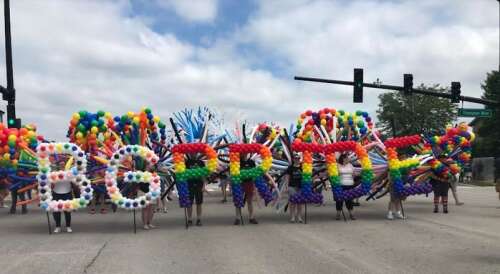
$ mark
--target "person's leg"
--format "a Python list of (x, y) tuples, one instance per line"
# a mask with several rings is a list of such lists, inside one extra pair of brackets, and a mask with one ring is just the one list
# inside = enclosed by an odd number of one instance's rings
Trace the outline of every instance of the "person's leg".
[(448, 212), (448, 195), (443, 195), (442, 198), (443, 209), (443, 213), (447, 214)]
[(343, 202), (341, 201), (337, 201), (335, 202), (336, 208), (336, 220), (340, 220), (341, 213), (343, 205)]
[(349, 213), (349, 216), (351, 220), (355, 220), (356, 219), (353, 214), (353, 200), (348, 200), (344, 203), (346, 203), (346, 207)]
[(255, 219), (254, 213), (253, 202), (253, 197), (248, 197), (247, 201), (247, 205), (248, 209), (249, 217), (250, 220)]
[(292, 222), (292, 223), (296, 221), (295, 219), (296, 217), (296, 208), (297, 204), (293, 203), (289, 203), (290, 217), (290, 222)]
[(67, 232), (70, 233), (72, 232), (71, 225), (71, 212), (64, 212), (65, 217), (66, 229)]
[[(22, 214), (26, 214), (27, 212), (27, 204), (23, 204), (22, 207)], [(23, 193), (19, 194), (19, 196), (21, 200), (21, 201), (25, 201), (26, 200), (25, 193), (24, 191)]]
[(457, 190), (457, 184), (459, 183), (453, 182), (455, 183), (451, 183), (451, 190), (453, 197), (455, 201), (455, 204), (459, 206), (465, 204), (462, 202), (460, 202), (458, 197)]
[(393, 198), (391, 197), (388, 204), (388, 208), (387, 219), (392, 220), (394, 219), (393, 214), (394, 207)]
[(53, 217), (56, 224), (56, 227), (54, 231), (56, 233), (60, 232), (61, 222), (61, 213), (59, 212), (53, 212)]
[(18, 200), (17, 190), (13, 190), (12, 192), (11, 190), (11, 197), (12, 201), (11, 202), (11, 206), (10, 213), (12, 214), (16, 214), (17, 208), (17, 198)]
[(190, 223), (192, 223), (192, 210), (193, 212), (192, 208), (192, 205), (187, 208), (188, 223), (192, 224)]
[(240, 222), (241, 218), (241, 208), (235, 207), (235, 220), (233, 224), (236, 225), (240, 225), (241, 221)]
[(437, 213), (439, 212), (439, 209), (438, 209), (440, 197), (438, 191), (435, 190), (434, 193), (434, 211), (432, 212)]
[(147, 207), (145, 207), (141, 209), (141, 217), (143, 224), (144, 229), (147, 230), (149, 229), (148, 222), (148, 216)]
[(153, 219), (155, 211), (154, 208), (153, 204), (148, 205), (149, 209), (148, 210), (149, 213), (148, 218), (149, 216), (148, 220), (148, 224), (150, 228), (155, 228), (156, 226), (152, 224)]
[(301, 223), (303, 222), (302, 217), (302, 211), (303, 205), (301, 204), (297, 204), (296, 207), (296, 216), (300, 224)]

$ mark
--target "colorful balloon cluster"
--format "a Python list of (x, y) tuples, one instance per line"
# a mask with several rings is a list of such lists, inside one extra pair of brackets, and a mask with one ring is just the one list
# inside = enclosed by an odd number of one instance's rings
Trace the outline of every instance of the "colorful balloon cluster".
[(93, 113), (83, 110), (73, 114), (68, 131), (67, 136), (70, 140), (70, 142), (74, 143), (80, 146), (84, 151), (88, 152), (97, 153), (98, 148), (103, 146), (105, 144), (111, 147), (110, 143), (114, 137), (108, 131), (108, 127), (105, 120), (111, 118), (111, 114), (103, 111), (98, 111), (97, 113)]
[[(326, 145), (324, 149), (326, 157), (327, 167), (327, 171), (330, 181), (334, 198), (337, 201), (351, 200), (362, 196), (370, 191), (372, 182), (374, 177), (371, 162), (367, 152), (361, 144), (353, 141), (347, 141), (345, 142), (339, 142)], [(349, 190), (343, 190), (335, 157), (335, 152), (345, 153), (350, 151), (354, 151), (361, 165), (361, 183), (359, 186)]]
[(129, 112), (125, 115), (114, 117), (113, 122), (109, 121), (110, 129), (112, 130), (120, 137), (124, 144), (134, 144), (145, 146), (148, 140), (149, 142), (156, 141), (156, 142), (165, 143), (166, 137), (166, 128), (165, 124), (161, 122), (159, 117), (152, 114), (151, 108), (143, 108), (139, 113)]
[[(37, 148), (38, 165), (39, 171), (37, 176), (38, 184), (38, 188), (40, 199), (40, 207), (45, 210), (58, 212), (63, 211), (71, 211), (82, 207), (86, 207), (92, 198), (93, 192), (89, 181), (86, 176), (87, 161), (84, 153), (77, 145), (70, 143), (41, 143)], [(81, 194), (80, 198), (76, 198), (69, 200), (52, 200), (51, 186), (62, 181), (70, 181), (79, 186)], [(71, 155), (69, 163), (74, 162), (74, 166), (69, 170), (63, 171), (51, 171), (51, 156), (60, 154)]]
[[(373, 123), (371, 118), (367, 112), (363, 111), (357, 111), (353, 113), (346, 112), (342, 110), (337, 110), (333, 108), (325, 108), (315, 112), (308, 110), (301, 114), (297, 122), (297, 137), (307, 142), (311, 142), (314, 138), (312, 138), (314, 134), (314, 127), (320, 128), (325, 130), (325, 134), (333, 136), (335, 140), (358, 140), (373, 128)], [(303, 126), (305, 122), (305, 127)]]
[[(18, 164), (28, 168), (36, 168), (35, 164), (37, 164), (31, 160), (35, 155), (35, 151), (39, 141), (43, 140), (43, 137), (37, 135), (35, 125), (27, 125), (19, 129), (15, 128), (9, 128), (0, 122), (0, 167), (7, 168), (17, 169)], [(26, 155), (27, 157), (22, 157)], [(23, 159), (25, 160), (23, 164)]]
[[(243, 193), (241, 187), (241, 183), (244, 181), (254, 181), (260, 195), (264, 200), (267, 203), (271, 202), (272, 198), (272, 193), (264, 180), (260, 178), (272, 167), (272, 156), (269, 148), (261, 144), (232, 144), (229, 146), (230, 168), (230, 174), (232, 183), (233, 201), (235, 206), (239, 208), (244, 207), (243, 198)], [(240, 163), (241, 155), (248, 154), (252, 154), (256, 153), (260, 154), (262, 161), (260, 165), (256, 167), (247, 169), (240, 169)]]
[(143, 195), (136, 198), (128, 198), (123, 196), (118, 186), (117, 178), (120, 174), (119, 170), (120, 164), (126, 161), (133, 161), (133, 157), (139, 157), (147, 162), (150, 166), (154, 166), (158, 161), (158, 156), (154, 154), (151, 150), (143, 146), (135, 145), (128, 145), (121, 148), (113, 154), (106, 170), (105, 179), (106, 189), (110, 196), (112, 202), (122, 208), (129, 209), (135, 209), (142, 208), (153, 202), (161, 195), (160, 178), (156, 173), (144, 172), (126, 172), (124, 175), (124, 182), (144, 183), (149, 185), (149, 191)]
[[(207, 144), (201, 143), (190, 143), (186, 144), (176, 144), (172, 149), (174, 165), (174, 169), (176, 177), (176, 185), (179, 196), (179, 202), (180, 206), (186, 208), (192, 206), (192, 200), (190, 199), (188, 182), (189, 180), (205, 178), (217, 170), (218, 165), (217, 160), (217, 154), (215, 150)], [(185, 159), (185, 154), (190, 154), (191, 156), (198, 153), (206, 155), (208, 159), (204, 167), (186, 168)]]

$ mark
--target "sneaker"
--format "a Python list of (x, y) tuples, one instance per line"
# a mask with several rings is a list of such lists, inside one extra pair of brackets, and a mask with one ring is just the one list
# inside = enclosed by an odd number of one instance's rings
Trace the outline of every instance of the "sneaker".
[(457, 207), (458, 206), (461, 206), (465, 204), (462, 202), (456, 202)]
[(199, 219), (197, 219), (196, 224), (196, 226), (202, 226), (201, 220)]
[(233, 225), (240, 225), (241, 221), (240, 223), (240, 219), (235, 219)]
[(447, 207), (443, 207), (443, 212), (444, 214), (448, 214), (448, 210)]
[(298, 220), (298, 223), (303, 223), (304, 222), (300, 217)]
[(403, 215), (402, 214), (401, 212), (397, 212), (395, 215), (396, 218), (401, 219), (405, 219), (407, 218)]
[(250, 220), (249, 218), (249, 223), (254, 224), (258, 224), (258, 222), (255, 218), (251, 218)]
[(433, 212), (435, 213), (438, 213), (439, 211), (437, 206), (436, 205)]
[(61, 232), (61, 228), (60, 227), (56, 227), (53, 232), (56, 233), (56, 234)]
[(96, 212), (96, 210), (95, 209), (91, 209), (89, 212), (89, 214), (95, 214)]
[(296, 222), (295, 218), (292, 218), (288, 221), (291, 223), (295, 223)]
[(148, 230), (151, 228), (147, 225), (144, 225), (143, 228), (144, 230)]
[(100, 213), (102, 214), (106, 214), (107, 213), (107, 209), (103, 208), (101, 208)]
[(67, 233), (72, 233), (73, 232), (71, 227), (67, 227), (66, 230)]
[(394, 217), (392, 212), (388, 212), (387, 217), (388, 220), (394, 220)]
[(193, 221), (192, 220), (188, 220), (188, 225), (193, 225)]
[(163, 209), (163, 213), (168, 213), (168, 211), (166, 207), (164, 208)]
[(356, 217), (355, 219), (354, 215), (351, 214), (350, 217), (351, 220), (356, 220)]

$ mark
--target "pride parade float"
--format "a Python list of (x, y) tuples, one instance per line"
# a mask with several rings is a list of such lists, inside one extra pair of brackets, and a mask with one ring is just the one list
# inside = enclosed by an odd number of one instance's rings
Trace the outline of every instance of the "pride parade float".
[[(195, 178), (213, 179), (225, 173), (230, 180), (234, 207), (242, 209), (245, 197), (240, 185), (242, 181), (253, 181), (263, 203), (284, 210), (286, 203), (301, 204), (322, 204), (325, 198), (322, 191), (318, 191), (318, 185), (328, 181), (335, 201), (349, 200), (364, 197), (368, 200), (381, 197), (390, 187), (401, 199), (433, 191), (428, 179), (431, 175), (445, 178), (458, 173), (462, 167), (470, 161), (471, 146), (474, 136), (465, 123), (446, 129), (445, 134), (437, 136), (414, 135), (383, 139), (368, 113), (364, 111), (351, 112), (329, 108), (301, 113), (296, 123), (287, 130), (273, 123), (261, 123), (253, 126), (237, 123), (235, 129), (225, 125), (223, 119), (209, 108), (188, 109), (175, 113), (169, 120), (171, 129), (146, 107), (137, 112), (129, 112), (118, 117), (103, 111), (92, 112), (80, 111), (72, 115), (67, 135), (69, 142), (50, 142), (37, 135), (35, 126), (28, 125), (18, 129), (10, 129), (0, 124), (0, 173), (3, 184), (9, 184), (10, 190), (18, 194), (33, 190), (37, 192), (31, 199), (15, 203), (19, 205), (36, 202), (45, 212), (71, 211), (87, 207), (97, 194), (107, 195), (116, 207), (134, 211), (145, 207), (163, 198), (175, 187), (181, 208), (192, 207), (187, 180)], [(301, 190), (283, 201), (283, 183), (281, 179), (291, 167), (293, 154), (301, 156)], [(341, 189), (337, 159), (340, 154), (346, 154), (350, 163), (356, 168), (354, 174), (360, 183), (350, 190)], [(78, 187), (78, 196), (70, 200), (52, 200), (51, 187), (63, 180), (68, 180)], [(187, 168), (186, 163), (193, 160), (203, 162), (203, 167)], [(245, 160), (255, 160), (256, 166), (245, 170), (241, 164)], [(136, 194), (139, 184), (149, 185), (148, 190), (142, 195)], [(271, 174), (278, 184), (272, 185), (263, 177), (265, 173)], [(445, 162), (437, 159), (446, 154)], [(252, 128), (247, 135), (246, 128)]]

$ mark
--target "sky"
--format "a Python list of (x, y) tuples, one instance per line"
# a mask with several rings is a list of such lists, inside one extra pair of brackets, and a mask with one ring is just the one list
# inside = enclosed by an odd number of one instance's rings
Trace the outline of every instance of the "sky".
[[(402, 85), (404, 73), (413, 73), (415, 83), (450, 85), (453, 80), (462, 82), (462, 95), (481, 97), (481, 86), (487, 72), (499, 69), (499, 17), (498, 2), (493, 0), (237, 0), (16, 0), (11, 2), (11, 18), (17, 115), (26, 123), (36, 123), (40, 133), (52, 139), (63, 141), (72, 113), (81, 110), (96, 111), (103, 110), (119, 115), (148, 106), (165, 121), (174, 111), (200, 106), (208, 106), (223, 114), (226, 120), (245, 119), (251, 122), (276, 122), (288, 128), (304, 110), (328, 107), (349, 111), (366, 110), (375, 116), (380, 90), (365, 89), (363, 104), (352, 104), (352, 87), (293, 81), (294, 75), (347, 80), (353, 79), (353, 68), (363, 68), (365, 82), (374, 82), (377, 78), (385, 84)], [(0, 84), (6, 86), (3, 49), (0, 55)], [(4, 45), (3, 20), (1, 20), (1, 44)]]

